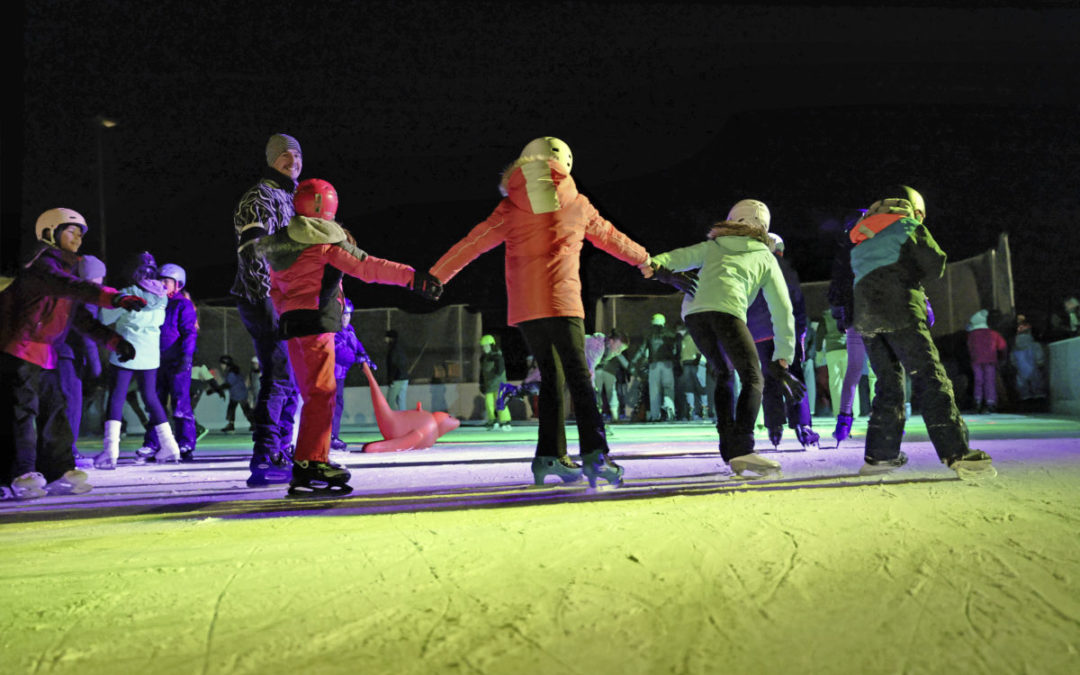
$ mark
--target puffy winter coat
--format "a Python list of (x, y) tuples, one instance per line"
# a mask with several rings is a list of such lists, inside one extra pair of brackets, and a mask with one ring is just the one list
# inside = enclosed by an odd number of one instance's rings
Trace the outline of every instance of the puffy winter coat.
[(292, 178), (268, 167), (260, 181), (243, 195), (234, 214), (234, 230), (237, 241), (237, 273), (230, 293), (255, 304), (267, 299), (270, 290), (270, 273), (265, 261), (251, 246), (257, 239), (274, 233), (286, 227), (295, 213), (292, 199), (296, 184)]
[(63, 340), (70, 325), (112, 350), (121, 340), (119, 335), (101, 325), (81, 304), (86, 303), (109, 306), (120, 293), (114, 289), (81, 279), (76, 274), (79, 256), (41, 243), (24, 264), (17, 277), (0, 295), (0, 350), (48, 370), (56, 368), (56, 344)]
[(113, 329), (136, 348), (136, 357), (126, 362), (121, 362), (115, 353), (109, 357), (112, 365), (132, 370), (146, 370), (157, 369), (160, 364), (161, 327), (164, 322), (168, 300), (163, 283), (156, 279), (147, 279), (120, 290), (123, 294), (136, 295), (144, 299), (147, 304), (142, 310), (137, 312), (117, 308), (103, 307), (100, 311), (101, 322), (107, 325), (113, 325)]
[(335, 334), (335, 359), (334, 376), (336, 380), (344, 380), (349, 370), (359, 361), (367, 358), (366, 352), (362, 344), (359, 340), (352, 325), (347, 325)]
[(922, 284), (924, 280), (940, 278), (944, 273), (947, 258), (924, 225), (902, 213), (880, 213), (864, 218), (851, 229), (850, 237), (855, 246), (851, 252), (851, 263), (854, 276), (854, 326), (863, 336), (915, 327), (928, 321), (928, 303)]
[(968, 332), (967, 339), (970, 360), (971, 364), (989, 364), (996, 363), (1004, 354), (1007, 349), (1007, 343), (1001, 334), (990, 328), (979, 328)]
[(256, 253), (263, 256), (269, 265), (271, 282), (270, 297), (279, 315), (279, 330), (282, 338), (338, 332), (341, 327), (344, 302), (341, 292), (342, 273), (370, 282), (408, 287), (413, 281), (414, 269), (410, 266), (370, 256), (349, 241), (344, 228), (332, 221), (295, 215), (286, 228), (255, 240)]
[(786, 282), (765, 229), (746, 223), (726, 221), (714, 227), (706, 241), (652, 257), (654, 262), (676, 271), (699, 269), (698, 293), (685, 299), (682, 308), (683, 317), (696, 313), (710, 311), (727, 313), (746, 322), (749, 304), (761, 291), (769, 308), (774, 338), (774, 359), (792, 362), (795, 354), (795, 324)]
[(489, 352), (483, 353), (480, 358), (480, 373), (478, 382), (481, 393), (498, 393), (501, 384), (506, 381), (505, 364), (502, 352), (494, 348)]
[(198, 330), (197, 314), (193, 302), (181, 293), (177, 293), (174, 297), (169, 298), (165, 311), (165, 319), (161, 327), (160, 338), (161, 359), (163, 363), (171, 363), (191, 365), (197, 344)]
[[(803, 355), (807, 329), (807, 315), (804, 298), (797, 273), (787, 260), (778, 256), (777, 261), (785, 280), (792, 306), (795, 328), (797, 355), (801, 361)], [(759, 293), (747, 311), (747, 325), (755, 342), (773, 339), (772, 323), (767, 302), (763, 293)]]
[[(535, 163), (512, 167), (503, 178), (503, 187), (507, 195), (487, 218), (472, 229), (467, 236), (451, 247), (430, 269), (430, 273), (444, 283), (448, 282), (463, 268), (483, 253), (505, 243), (505, 275), (508, 303), (508, 324), (516, 325), (529, 320), (551, 317), (584, 317), (579, 270), (581, 249), (585, 240), (624, 262), (635, 265), (645, 264), (649, 258), (647, 251), (620, 232), (598, 212), (586, 197), (578, 192), (573, 177), (564, 174), (556, 161), (546, 161), (538, 168)], [(555, 211), (545, 211), (539, 199), (535, 211), (529, 193), (555, 189), (559, 206)]]

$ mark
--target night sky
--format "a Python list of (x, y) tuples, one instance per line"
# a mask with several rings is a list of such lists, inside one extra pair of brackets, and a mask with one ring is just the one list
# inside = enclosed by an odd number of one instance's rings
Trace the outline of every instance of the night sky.
[[(731, 3), (721, 9), (704, 3), (574, 2), (134, 2), (28, 1), (5, 22), (9, 41), (23, 44), (22, 62), (7, 62), (3, 133), (3, 265), (9, 271), (39, 212), (60, 205), (80, 210), (90, 221), (84, 252), (101, 254), (98, 140), (102, 147), (107, 258), (112, 271), (140, 248), (186, 267), (195, 300), (224, 299), (233, 280), (235, 253), (231, 210), (264, 169), (263, 147), (269, 135), (280, 130), (298, 138), (304, 151), (304, 175), (329, 179), (341, 194), (339, 217), (369, 253), (425, 268), (496, 206), (498, 175), (529, 139), (557, 135), (573, 148), (578, 186), (615, 225), (655, 253), (692, 243), (737, 200), (749, 196), (766, 202), (803, 280), (827, 279), (837, 229), (857, 208), (867, 207), (884, 185), (906, 181), (928, 198), (928, 226), (953, 260), (993, 247), (1001, 231), (1010, 233), (1020, 311), (1051, 311), (1064, 295), (1080, 293), (1076, 273), (1080, 107), (1080, 12), (1065, 3), (1024, 3), (1024, 10), (997, 3), (950, 3), (950, 10), (915, 1), (902, 8), (865, 7), (860, 3)], [(451, 283), (442, 303), (470, 302), (495, 323), (504, 304), (501, 248), (481, 258)], [(582, 260), (589, 304), (601, 293), (659, 291), (631, 268), (587, 248)], [(347, 291), (357, 305), (431, 308), (402, 290), (348, 282)], [(99, 132), (96, 115), (117, 119), (120, 126)]]

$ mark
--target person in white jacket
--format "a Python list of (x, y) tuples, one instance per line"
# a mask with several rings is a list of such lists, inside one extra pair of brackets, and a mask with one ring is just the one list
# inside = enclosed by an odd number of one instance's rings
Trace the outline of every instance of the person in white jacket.
[[(748, 199), (736, 203), (725, 220), (713, 226), (704, 242), (653, 256), (651, 262), (677, 272), (698, 270), (697, 291), (683, 301), (682, 316), (691, 337), (716, 374), (715, 400), (720, 453), (723, 459), (740, 477), (746, 470), (761, 475), (780, 473), (779, 463), (754, 453), (754, 425), (761, 405), (763, 386), (761, 367), (753, 339), (746, 325), (746, 310), (759, 291), (764, 294), (772, 320), (775, 346), (773, 360), (768, 367), (780, 383), (784, 394), (797, 400), (805, 394), (805, 386), (786, 371), (795, 354), (795, 326), (787, 285), (773, 252), (773, 245), (768, 233), (770, 214), (766, 204)], [(742, 385), (738, 400), (734, 401), (731, 365), (739, 375)]]

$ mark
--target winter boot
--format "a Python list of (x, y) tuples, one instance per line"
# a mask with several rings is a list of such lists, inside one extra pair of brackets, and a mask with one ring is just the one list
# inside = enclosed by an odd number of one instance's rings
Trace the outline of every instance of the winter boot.
[(96, 469), (111, 470), (115, 469), (118, 462), (121, 421), (117, 420), (106, 420), (104, 426), (104, 444), (103, 451), (94, 457), (94, 465)]
[(70, 494), (74, 495), (83, 494), (92, 490), (94, 488), (88, 482), (88, 475), (83, 471), (75, 469), (66, 472), (58, 479), (47, 485), (47, 489), (50, 494)]
[(869, 476), (888, 473), (900, 467), (904, 466), (907, 462), (908, 458), (904, 452), (900, 451), (895, 459), (879, 460), (875, 460), (865, 459), (865, 463), (858, 473), (862, 476)]
[(532, 462), (532, 470), (535, 485), (542, 486), (547, 476), (556, 476), (565, 483), (572, 483), (580, 480), (583, 475), (582, 467), (571, 460), (566, 456), (559, 457), (543, 456), (536, 456)]
[(842, 412), (838, 414), (836, 426), (833, 435), (837, 442), (837, 447), (839, 447), (840, 442), (844, 441), (850, 436), (853, 419), (852, 413), (846, 413)]
[(781, 472), (781, 467), (779, 463), (774, 460), (768, 459), (761, 456), (756, 453), (752, 452), (751, 453), (733, 458), (730, 462), (731, 469), (740, 477), (747, 471), (751, 471), (762, 477), (772, 475), (780, 476)]
[(339, 464), (332, 462), (322, 462), (314, 460), (297, 460), (292, 467), (292, 474), (288, 494), (292, 496), (342, 496), (351, 492), (352, 488), (347, 484), (351, 476), (350, 472)]
[(234, 422), (228, 422), (225, 427), (220, 430), (221, 433), (231, 433), (235, 431)]
[(819, 434), (812, 429), (809, 425), (796, 425), (794, 429), (796, 437), (804, 449), (818, 446), (819, 442)]
[(598, 479), (603, 478), (611, 485), (618, 486), (622, 484), (623, 468), (610, 460), (606, 452), (599, 450), (588, 452), (581, 455), (583, 473), (588, 480), (591, 487), (595, 488)]
[(961, 479), (989, 478), (996, 477), (997, 472), (992, 463), (992, 458), (986, 453), (980, 450), (969, 450), (962, 455), (950, 459), (946, 461), (947, 466), (955, 471)]
[(336, 436), (331, 438), (330, 449), (335, 451), (347, 449), (348, 444)]
[(162, 462), (179, 463), (181, 460), (181, 452), (168, 422), (164, 422), (153, 427), (154, 433), (160, 448), (155, 455), (155, 460), (160, 463)]
[(44, 476), (40, 473), (36, 472), (28, 472), (14, 479), (11, 483), (11, 489), (16, 500), (25, 500), (34, 499), (46, 496), (47, 493), (45, 489), (46, 483)]

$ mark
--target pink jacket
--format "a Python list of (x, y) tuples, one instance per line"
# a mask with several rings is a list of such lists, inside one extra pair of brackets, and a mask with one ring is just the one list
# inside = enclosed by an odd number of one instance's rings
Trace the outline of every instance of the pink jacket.
[(1006, 340), (997, 332), (989, 327), (968, 331), (967, 340), (971, 364), (997, 363), (999, 356), (1004, 354), (1007, 347)]
[(79, 255), (42, 245), (10, 286), (0, 294), (0, 350), (48, 370), (54, 369), (57, 361), (56, 344), (64, 339), (71, 323), (81, 332), (112, 349), (121, 341), (119, 335), (101, 325), (82, 305), (88, 303), (109, 308), (119, 293), (114, 289), (83, 280), (75, 275)]
[(586, 197), (578, 192), (572, 177), (561, 173), (556, 162), (549, 161), (550, 172), (543, 178), (549, 188), (554, 184), (560, 208), (551, 212), (535, 213), (528, 192), (536, 187), (528, 185), (521, 166), (510, 173), (505, 185), (508, 196), (502, 200), (487, 219), (477, 225), (461, 240), (449, 249), (430, 269), (430, 273), (445, 284), (477, 257), (501, 244), (505, 244), (505, 275), (508, 300), (508, 324), (516, 325), (529, 320), (551, 317), (584, 317), (579, 271), (581, 250), (585, 240), (617, 258), (632, 265), (644, 264), (649, 258), (647, 250), (630, 239), (602, 217)]

